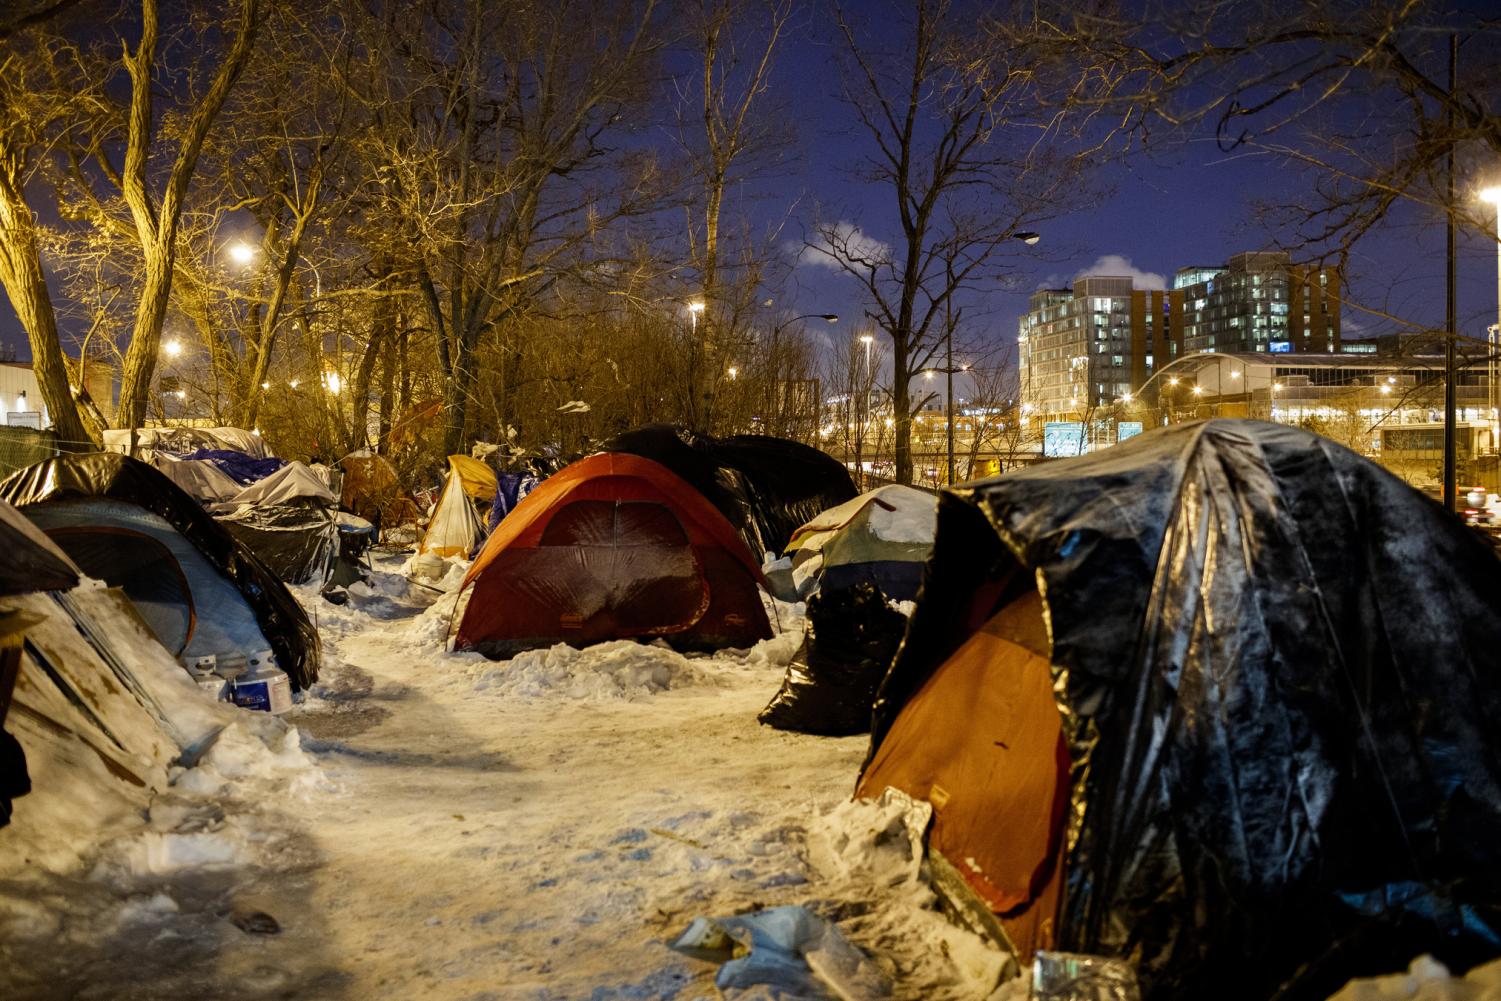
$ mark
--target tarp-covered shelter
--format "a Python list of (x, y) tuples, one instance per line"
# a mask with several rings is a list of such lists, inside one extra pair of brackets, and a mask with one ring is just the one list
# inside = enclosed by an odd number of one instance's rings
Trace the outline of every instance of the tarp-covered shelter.
[(817, 557), (822, 557), (821, 587), (833, 591), (868, 581), (893, 600), (914, 600), (921, 584), (923, 565), (932, 549), (937, 501), (937, 494), (909, 486), (893, 484), (879, 487), (824, 512), (797, 529), (785, 551), (794, 556), (794, 566)]
[(732, 524), (756, 558), (768, 552), (781, 552), (796, 529), (819, 513), (857, 496), (848, 470), (831, 456), (801, 443), (764, 435), (739, 435), (720, 439), (675, 425), (649, 425), (617, 436), (602, 444), (603, 451), (635, 454), (663, 465), (706, 497)]
[(860, 796), (895, 787), (935, 806), (929, 853), (1011, 938), (1023, 959), (1042, 946), (1124, 958), (1136, 964), (1147, 998), (1324, 998), (1350, 976), (1387, 969), (1395, 958), (1431, 951), (1460, 967), (1501, 951), (1501, 565), (1481, 536), (1371, 462), (1298, 428), (1217, 419), (1158, 431), (1092, 455), (1040, 465), (948, 491), (940, 500), (936, 541), (922, 597), (876, 703), (871, 752), (858, 786)]
[(151, 461), (154, 466), (185, 492), (201, 503), (210, 504), (227, 501), (243, 489), (242, 485), (226, 473), (215, 463), (205, 460), (180, 459), (167, 452), (158, 452), (153, 454)]
[[(149, 451), (163, 451), (182, 455), (202, 449), (235, 451), (259, 459), (267, 458), (268, 452), (260, 436), (253, 431), (234, 427), (175, 427), (141, 428), (135, 430), (137, 457), (149, 459)], [(106, 450), (129, 454), (132, 431), (128, 429), (110, 429), (103, 432), (103, 443)]]
[(243, 488), (225, 500), (208, 505), (212, 515), (281, 579), (291, 583), (304, 583), (329, 571), (338, 548), (337, 497), (311, 466), (295, 460)]
[(758, 587), (763, 582), (757, 564), (723, 516), (696, 491), (660, 464), (632, 455), (603, 453), (577, 461), (543, 482), (495, 529), (462, 584), (474, 590), (457, 632), (455, 647), (501, 656), (562, 641), (578, 646), (611, 639), (660, 636), (684, 650), (749, 646), (772, 634)]
[(352, 453), (339, 461), (339, 467), (343, 474), (341, 504), (344, 509), (375, 524), (378, 529), (382, 526), (391, 526), (415, 520), (419, 513), (414, 502), (403, 490), (396, 469), (385, 456), (367, 451)]
[(870, 732), (873, 701), (906, 629), (906, 616), (891, 607), (880, 590), (868, 581), (843, 588), (823, 590), (807, 599), (807, 627), (803, 641), (787, 667), (782, 687), (758, 716), (759, 722), (780, 729), (830, 736), (844, 736)]
[(448, 459), (449, 470), (420, 545), (419, 552), (445, 557), (455, 556), (468, 557), (484, 535), (485, 525), (475, 504), (492, 502), (497, 492), (496, 473), (485, 462), (463, 455), (450, 455)]
[(317, 678), (319, 647), (317, 634), (300, 606), (275, 574), (198, 504), (153, 467), (117, 453), (103, 452), (59, 457), (22, 470), (0, 482), (0, 499), (16, 505), (89, 575), (123, 588), (166, 648), (178, 655), (235, 657), (270, 648), (296, 689), (305, 688)]

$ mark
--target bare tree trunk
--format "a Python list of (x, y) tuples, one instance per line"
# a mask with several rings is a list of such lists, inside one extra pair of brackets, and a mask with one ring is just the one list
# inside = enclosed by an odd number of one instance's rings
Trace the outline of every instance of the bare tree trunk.
[(33, 360), (33, 370), (45, 403), (59, 437), (73, 443), (98, 443), (99, 437), (86, 428), (72, 394), (50, 294), (42, 272), (33, 216), (23, 199), (18, 177), (8, 157), (0, 161), (0, 280), (21, 323), (27, 332)]
[(136, 226), (145, 265), (143, 287), (124, 364), (117, 424), (137, 428), (144, 420), (169, 298), (176, 251), (176, 237), (187, 188), (207, 133), (249, 57), (258, 22), (259, 0), (242, 0), (238, 32), (205, 97), (189, 119), (159, 207), (154, 204), (146, 182), (148, 151), (153, 135), (152, 95), (158, 24), (157, 0), (141, 0), (142, 34), (138, 48), (123, 59), (131, 80), (132, 93), (124, 168), (120, 175), (121, 191)]

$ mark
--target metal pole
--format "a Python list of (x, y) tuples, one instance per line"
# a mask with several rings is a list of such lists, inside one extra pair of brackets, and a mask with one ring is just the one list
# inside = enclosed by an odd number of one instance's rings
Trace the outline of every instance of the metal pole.
[[(1450, 512), (1456, 510), (1456, 337), (1456, 250), (1454, 142), (1453, 137), (1454, 119), (1452, 100), (1444, 116), (1450, 137), (1446, 159), (1447, 175), (1446, 264), (1446, 319), (1443, 466), (1443, 505)], [(1457, 98), (1457, 34), (1450, 34), (1449, 89), (1451, 98)]]
[(1487, 396), (1492, 434), (1491, 439), (1491, 450), (1493, 454), (1501, 455), (1501, 414), (1498, 410), (1497, 379), (1498, 373), (1498, 348), (1501, 348), (1501, 200), (1496, 203), (1497, 209), (1497, 325), (1490, 328), (1487, 391)]
[(947, 417), (947, 484), (951, 486), (955, 481), (955, 427), (953, 394), (952, 326), (947, 330), (946, 343)]

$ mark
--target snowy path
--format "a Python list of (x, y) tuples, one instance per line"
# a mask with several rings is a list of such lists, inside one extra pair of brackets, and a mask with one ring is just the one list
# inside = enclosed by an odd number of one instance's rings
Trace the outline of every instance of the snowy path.
[(866, 741), (805, 738), (759, 727), (754, 716), (779, 681), (779, 669), (734, 667), (716, 684), (624, 700), (520, 699), (473, 689), (490, 665), (436, 653), (416, 661), (393, 649), (389, 635), (348, 623), (331, 686), (296, 721), (342, 791), (304, 819), (323, 862), (311, 882), (304, 911), (321, 926), (315, 948), (342, 967), (344, 996), (451, 998), (656, 998), (711, 993), (712, 967), (673, 954), (663, 943), (695, 916), (796, 899), (803, 876), (796, 847), (810, 799), (826, 806), (847, 797)]

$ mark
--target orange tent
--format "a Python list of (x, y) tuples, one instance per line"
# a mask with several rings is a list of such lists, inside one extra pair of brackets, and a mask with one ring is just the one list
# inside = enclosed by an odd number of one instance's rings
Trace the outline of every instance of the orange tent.
[(1018, 958), (1025, 963), (1035, 950), (1052, 948), (1063, 866), (1063, 827), (1069, 795), (1069, 752), (1053, 696), (1049, 645), (1039, 596), (1032, 590), (994, 614), (940, 666), (901, 710), (861, 777), (856, 796), (874, 799), (890, 786), (934, 807), (929, 851), (942, 857), (995, 917)]
[(578, 646), (610, 639), (663, 636), (680, 649), (706, 649), (749, 645), (772, 634), (757, 585), (765, 585), (758, 567), (730, 524), (704, 497), (662, 465), (634, 455), (602, 453), (577, 461), (543, 482), (498, 525), (468, 573), (462, 586), (474, 588), (456, 637), (455, 649), (476, 649), (497, 657), (562, 641)]

